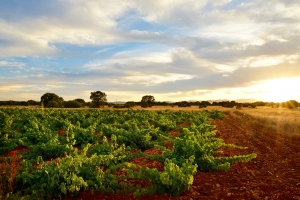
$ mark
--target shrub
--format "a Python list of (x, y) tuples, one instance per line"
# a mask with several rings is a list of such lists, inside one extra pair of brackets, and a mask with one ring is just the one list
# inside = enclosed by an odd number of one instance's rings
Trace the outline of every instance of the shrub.
[(64, 107), (69, 108), (78, 108), (82, 107), (82, 104), (79, 102), (75, 100), (71, 100), (71, 101), (64, 102)]
[(295, 100), (290, 100), (286, 102), (286, 104), (287, 108), (292, 109), (296, 109), (298, 106), (298, 102)]
[(52, 108), (56, 108), (60, 107), (59, 104), (60, 103), (55, 102), (57, 101), (52, 100), (48, 102), (47, 107)]

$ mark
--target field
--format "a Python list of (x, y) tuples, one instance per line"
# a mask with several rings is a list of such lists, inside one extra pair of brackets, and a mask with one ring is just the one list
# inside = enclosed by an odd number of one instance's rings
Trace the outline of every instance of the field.
[[(206, 111), (193, 108), (185, 108), (181, 111), (172, 110), (162, 111), (154, 107), (150, 111), (137, 109), (129, 111), (125, 110), (118, 111), (108, 110), (75, 110), (1, 109), (1, 140), (0, 150), (2, 163), (0, 167), (0, 172), (2, 176), (0, 191), (7, 196), (31, 198), (102, 199), (167, 199), (171, 198), (180, 199), (300, 199), (300, 138), (296, 128), (291, 134), (276, 123), (271, 123), (277, 117), (258, 113), (274, 112), (274, 110), (250, 109), (224, 109), (225, 117), (218, 111)], [(292, 118), (298, 115), (298, 109), (290, 113), (280, 110)], [(293, 126), (298, 123), (292, 120), (287, 122), (289, 127)]]

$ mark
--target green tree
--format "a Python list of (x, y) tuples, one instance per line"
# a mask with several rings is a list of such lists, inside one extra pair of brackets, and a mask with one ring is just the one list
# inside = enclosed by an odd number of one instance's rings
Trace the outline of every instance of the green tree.
[(90, 98), (92, 101), (95, 107), (100, 108), (98, 107), (103, 106), (103, 108), (105, 104), (107, 101), (107, 97), (106, 99), (107, 95), (103, 92), (99, 91), (94, 91), (96, 92), (91, 92), (91, 94)]
[(146, 95), (142, 97), (141, 104), (142, 107), (152, 107), (153, 103), (154, 105), (155, 99), (153, 96), (150, 95)]
[[(63, 105), (64, 99), (53, 93), (45, 93), (45, 94), (41, 96), (41, 102), (44, 107), (51, 107), (49, 106), (53, 107), (55, 104), (57, 108), (58, 107), (62, 107)], [(58, 104), (56, 104), (52, 102), (51, 105), (49, 105), (47, 104), (51, 101), (53, 101), (57, 103)]]

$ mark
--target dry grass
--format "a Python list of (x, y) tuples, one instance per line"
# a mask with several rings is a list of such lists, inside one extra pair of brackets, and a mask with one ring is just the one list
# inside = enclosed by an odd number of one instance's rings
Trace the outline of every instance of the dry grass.
[(263, 107), (259, 107), (255, 109), (247, 108), (240, 109), (239, 112), (249, 115), (253, 117), (259, 122), (265, 125), (269, 126), (273, 128), (278, 132), (280, 133), (291, 134), (300, 134), (300, 109), (277, 108)]
[(177, 110), (189, 111), (212, 110), (219, 110), (224, 112), (228, 114), (233, 113), (237, 111), (247, 115), (251, 116), (260, 123), (273, 128), (279, 133), (294, 134), (300, 134), (300, 109), (276, 108), (267, 107), (247, 108), (238, 109), (234, 108), (226, 108), (219, 106), (211, 106), (204, 108), (199, 109), (199, 106), (184, 107), (180, 107), (176, 106), (173, 107), (169, 106), (154, 106), (150, 108), (142, 108), (138, 106), (133, 109), (154, 110), (163, 110), (167, 109), (176, 111)]

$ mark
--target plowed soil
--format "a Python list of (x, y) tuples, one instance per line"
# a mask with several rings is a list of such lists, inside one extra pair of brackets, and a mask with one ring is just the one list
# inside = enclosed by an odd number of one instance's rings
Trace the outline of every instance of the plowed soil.
[[(84, 191), (80, 196), (74, 199), (172, 199), (185, 199), (189, 200), (194, 199), (228, 199), (237, 200), (235, 199), (256, 200), (261, 199), (265, 200), (278, 199), (287, 200), (292, 199), (296, 199), (300, 200), (300, 136), (294, 135), (289, 135), (289, 133), (278, 133), (274, 130), (265, 126), (253, 118), (245, 115), (231, 113), (222, 120), (214, 120), (213, 123), (218, 131), (217, 137), (222, 138), (227, 143), (231, 143), (249, 148), (245, 150), (225, 149), (222, 156), (236, 155), (252, 153), (257, 153), (257, 158), (245, 163), (239, 163), (233, 164), (227, 172), (223, 171), (211, 172), (197, 172), (194, 178), (194, 182), (190, 189), (177, 197), (171, 197), (166, 194), (164, 195), (147, 196), (140, 198), (136, 198), (131, 195), (101, 195), (97, 194), (91, 195), (90, 191)], [(141, 165), (147, 165), (145, 160), (141, 160)], [(151, 163), (152, 168), (154, 163)]]

